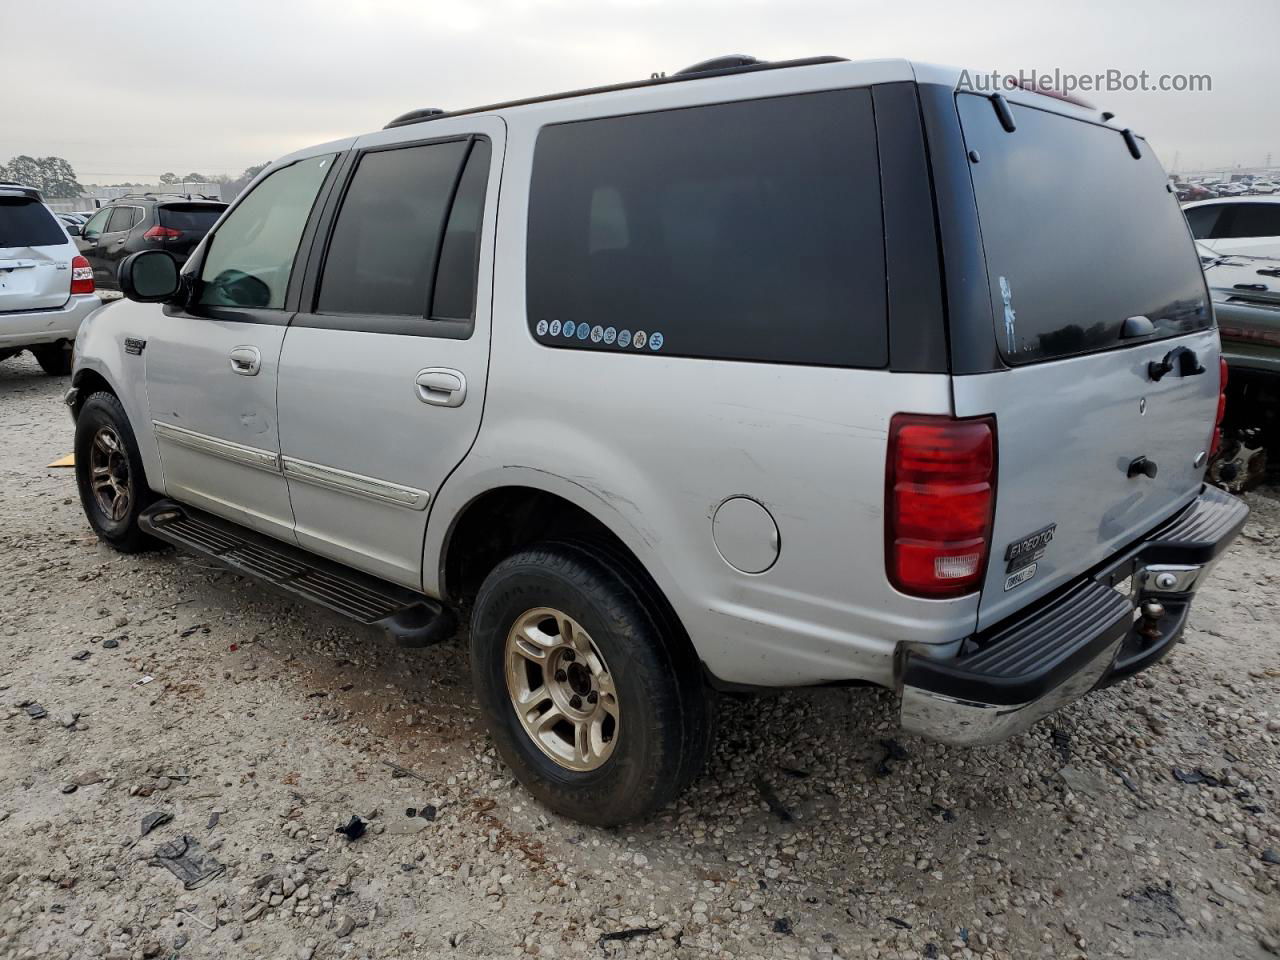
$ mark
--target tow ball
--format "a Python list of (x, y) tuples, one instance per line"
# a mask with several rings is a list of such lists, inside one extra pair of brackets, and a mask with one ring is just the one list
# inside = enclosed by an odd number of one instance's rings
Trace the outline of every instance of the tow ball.
[(1159, 623), (1165, 613), (1165, 606), (1157, 600), (1147, 600), (1142, 602), (1139, 609), (1141, 616), (1137, 628), (1138, 634), (1151, 643), (1157, 641), (1161, 638)]

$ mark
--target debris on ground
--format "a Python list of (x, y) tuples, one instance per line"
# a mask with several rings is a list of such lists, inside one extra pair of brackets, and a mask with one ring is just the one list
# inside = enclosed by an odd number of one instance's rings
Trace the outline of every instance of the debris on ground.
[(25, 706), (26, 714), (32, 719), (40, 719), (47, 716), (47, 712), (44, 707), (38, 703), (32, 702)]
[(140, 837), (144, 837), (159, 827), (165, 825), (173, 820), (173, 813), (166, 811), (158, 811), (145, 815), (142, 819)]
[(148, 862), (153, 865), (165, 867), (181, 881), (185, 890), (194, 890), (226, 871), (226, 867), (204, 849), (196, 839), (187, 835), (183, 835), (156, 848)]
[(896, 739), (889, 738), (879, 740), (881, 746), (885, 751), (877, 766), (876, 771), (877, 776), (886, 776), (893, 772), (890, 761), (904, 761), (908, 759), (909, 755), (905, 748), (900, 745)]
[(781, 802), (773, 788), (764, 778), (756, 778), (755, 785), (763, 801), (768, 807), (782, 822), (787, 823), (793, 822), (795, 818), (789, 809)]
[(343, 835), (352, 841), (358, 839), (365, 834), (369, 822), (359, 815), (353, 815), (345, 825), (340, 825), (335, 828), (335, 832)]

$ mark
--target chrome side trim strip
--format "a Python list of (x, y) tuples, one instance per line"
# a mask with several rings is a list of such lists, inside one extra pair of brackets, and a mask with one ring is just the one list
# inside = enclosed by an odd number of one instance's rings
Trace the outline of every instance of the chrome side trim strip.
[(214, 437), (158, 421), (153, 421), (153, 428), (158, 439), (163, 439), (180, 446), (247, 466), (275, 473), (280, 473), (279, 459), (276, 453)]
[(415, 510), (423, 510), (428, 504), (430, 493), (418, 489), (286, 456), (282, 458), (284, 473), (288, 479), (304, 482), (336, 491)]

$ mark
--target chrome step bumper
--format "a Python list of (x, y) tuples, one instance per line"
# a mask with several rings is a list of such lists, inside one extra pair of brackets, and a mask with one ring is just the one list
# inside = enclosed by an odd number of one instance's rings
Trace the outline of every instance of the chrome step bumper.
[[(1153, 664), (1169, 652), (1185, 627), (1194, 592), (1244, 524), (1249, 509), (1241, 500), (1208, 486), (1193, 503), (1153, 533), (1095, 571), (1014, 618), (965, 640), (957, 658), (940, 661), (914, 652), (907, 655), (903, 670), (901, 725), (905, 730), (947, 743), (966, 745), (994, 743), (1024, 731), (1038, 720), (1095, 689), (1128, 677)], [(1138, 610), (1147, 601), (1157, 601), (1163, 616), (1142, 618)], [(1116, 588), (1129, 584), (1127, 593)]]

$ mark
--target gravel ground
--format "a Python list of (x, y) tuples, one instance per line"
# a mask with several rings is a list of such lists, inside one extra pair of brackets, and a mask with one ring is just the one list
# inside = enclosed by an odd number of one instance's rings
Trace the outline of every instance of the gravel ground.
[[(58, 399), (67, 382), (45, 377), (26, 355), (0, 364), (0, 636), (10, 653), (0, 677), (0, 958), (651, 956), (702, 957), (1261, 957), (1280, 951), (1280, 654), (1276, 647), (1280, 489), (1250, 495), (1253, 518), (1200, 597), (1185, 642), (1173, 657), (1132, 682), (1091, 697), (1005, 745), (955, 750), (896, 734), (894, 696), (870, 690), (811, 690), (724, 704), (719, 745), (708, 770), (676, 807), (627, 830), (593, 830), (546, 813), (509, 778), (477, 724), (462, 641), (425, 651), (400, 651), (320, 612), (290, 604), (206, 563), (168, 551), (126, 558), (98, 544), (81, 515), (71, 472), (44, 466), (71, 449), (71, 425)], [(191, 890), (156, 857), (180, 852), (187, 836), (187, 862), (225, 870)], [(357, 813), (370, 819), (367, 833), (353, 841), (334, 830)], [(172, 816), (140, 837), (145, 816)]]

